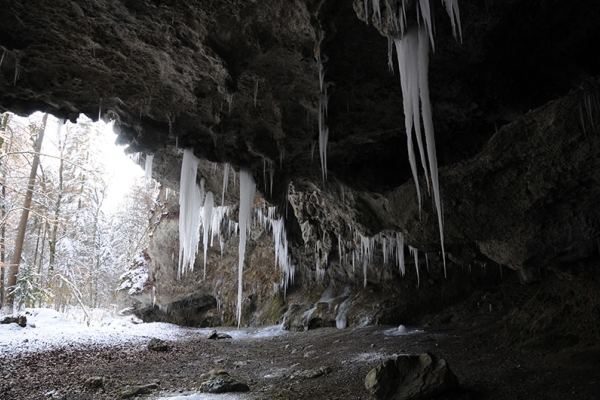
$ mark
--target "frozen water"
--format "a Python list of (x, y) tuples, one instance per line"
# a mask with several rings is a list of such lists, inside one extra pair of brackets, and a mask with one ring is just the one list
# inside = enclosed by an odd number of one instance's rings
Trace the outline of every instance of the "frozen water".
[(193, 153), (193, 149), (189, 148), (184, 150), (181, 174), (180, 189), (180, 208), (179, 229), (180, 249), (179, 253), (178, 272), (179, 277), (188, 269), (193, 270), (195, 258), (198, 248), (199, 237), (201, 194), (196, 183), (198, 163), (198, 160)]
[(246, 243), (247, 236), (247, 232), (250, 228), (251, 218), (251, 214), (253, 206), (253, 202), (256, 189), (256, 184), (251, 172), (247, 169), (242, 169), (240, 172), (240, 194), (239, 217), (239, 222), (240, 236), (238, 252), (239, 257), (238, 274), (238, 291), (237, 314), (237, 325), (240, 326), (241, 318), (243, 269)]
[(206, 196), (203, 209), (203, 242), (204, 264), (204, 280), (206, 280), (207, 249), (208, 245), (208, 241), (212, 225), (212, 217), (214, 202), (213, 198), (213, 194), (210, 190)]

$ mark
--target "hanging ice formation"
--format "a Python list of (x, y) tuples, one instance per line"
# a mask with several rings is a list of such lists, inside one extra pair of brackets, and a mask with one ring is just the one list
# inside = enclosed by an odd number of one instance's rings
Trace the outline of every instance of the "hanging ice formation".
[[(405, 4), (403, 0), (396, 15), (393, 11), (388, 0), (386, 0), (388, 11), (398, 32), (398, 37), (394, 39), (399, 67), (403, 99), (403, 104), (409, 161), (416, 188), (419, 210), (421, 210), (421, 194), (419, 186), (416, 157), (412, 137), (414, 131), (428, 189), (432, 186), (435, 208), (437, 213), (440, 238), (445, 274), (446, 266), (443, 226), (443, 214), (439, 184), (438, 169), (428, 83), (429, 43), (434, 48), (432, 15), (429, 0), (419, 0), (416, 8), (418, 26), (411, 28), (405, 32), (407, 26)], [(462, 31), (460, 25), (460, 16), (457, 0), (442, 0), (451, 21), (454, 36), (457, 37), (457, 32), (462, 42)], [(421, 126), (424, 131), (427, 157), (424, 152)], [(379, 7), (378, 1), (373, 1), (373, 9)], [(388, 61), (390, 57), (391, 50), (388, 46)], [(365, 10), (369, 1), (365, 0)]]
[(202, 200), (199, 189), (196, 183), (198, 160), (193, 153), (193, 149), (189, 148), (184, 150), (180, 182), (180, 195), (179, 242), (180, 243), (178, 269), (178, 277), (188, 270), (193, 270), (195, 258), (198, 249), (200, 220), (199, 219), (199, 211)]
[(321, 163), (322, 176), (323, 182), (327, 177), (327, 149), (329, 129), (325, 122), (327, 116), (328, 106), (328, 101), (327, 86), (324, 82), (324, 71), (320, 56), (317, 56), (317, 64), (319, 76), (320, 89), (321, 91), (318, 101), (318, 120), (319, 142), (319, 151)]
[(418, 249), (411, 247), (413, 246), (408, 246), (409, 248), (410, 254), (413, 255), (414, 259), (415, 266), (417, 277), (417, 285), (419, 288), (420, 284), (419, 267), (418, 258)]
[(240, 174), (239, 228), (240, 232), (239, 246), (238, 253), (239, 257), (238, 274), (238, 291), (237, 314), (237, 325), (240, 327), (242, 307), (242, 288), (243, 270), (247, 233), (250, 228), (251, 216), (253, 205), (253, 201), (256, 189), (256, 184), (250, 171), (246, 169), (241, 169)]
[(212, 216), (214, 203), (213, 194), (211, 191), (209, 191), (204, 202), (202, 222), (203, 226), (203, 242), (204, 264), (204, 280), (206, 280), (207, 249), (209, 236), (212, 226)]
[(269, 190), (270, 196), (272, 196), (273, 190), (274, 168), (273, 162), (270, 160), (265, 159), (267, 158), (263, 158), (263, 178), (265, 194), (267, 191), (267, 171), (268, 169), (269, 177)]
[(352, 262), (352, 273), (354, 276), (356, 263), (362, 263), (363, 273), (363, 283), (365, 287), (367, 283), (368, 265), (374, 261), (376, 247), (381, 246), (384, 265), (388, 264), (391, 260), (395, 260), (400, 272), (401, 276), (405, 275), (404, 239), (402, 233), (398, 232), (391, 232), (381, 233), (372, 237), (365, 236), (355, 230), (349, 225), (353, 238), (353, 243), (360, 244), (360, 248), (356, 247), (346, 251), (346, 246), (342, 241), (341, 236), (338, 236), (338, 252), (340, 265), (344, 267)]
[(225, 100), (227, 101), (228, 105), (228, 114), (230, 117), (233, 104), (233, 93), (227, 93), (225, 96)]
[(152, 178), (152, 174), (153, 162), (154, 155), (150, 154), (148, 154), (146, 155), (145, 164), (145, 176), (147, 179), (151, 179)]
[(224, 197), (227, 190), (228, 184), (228, 179), (230, 166), (227, 162), (224, 166), (223, 179), (222, 199), (221, 206), (224, 206)]

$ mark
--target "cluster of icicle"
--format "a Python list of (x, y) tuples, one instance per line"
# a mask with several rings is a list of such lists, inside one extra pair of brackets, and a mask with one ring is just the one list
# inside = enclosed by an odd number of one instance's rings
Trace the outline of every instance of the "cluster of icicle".
[[(394, 260), (402, 277), (406, 274), (405, 253), (405, 246), (403, 234), (400, 232), (392, 232), (380, 233), (372, 237), (365, 236), (351, 228), (352, 233), (353, 242), (350, 249), (346, 250), (346, 246), (343, 245), (342, 238), (338, 235), (338, 253), (340, 256), (340, 263), (342, 267), (352, 265), (352, 273), (355, 274), (356, 265), (362, 266), (363, 278), (363, 283), (366, 288), (367, 280), (368, 265), (373, 262), (376, 249), (380, 247), (383, 258), (383, 265), (387, 265)], [(419, 261), (418, 249), (408, 245), (409, 254), (413, 256), (418, 285), (420, 284)], [(427, 264), (428, 266), (428, 255), (425, 254)], [(360, 243), (360, 247), (353, 244)]]
[[(182, 276), (185, 272), (193, 270), (195, 259), (198, 251), (200, 234), (202, 230), (204, 259), (204, 279), (206, 279), (207, 255), (208, 246), (213, 246), (215, 235), (219, 238), (222, 256), (225, 240), (239, 231), (238, 264), (238, 286), (237, 321), (239, 326), (241, 318), (241, 312), (243, 273), (247, 236), (253, 225), (259, 224), (266, 229), (271, 229), (273, 233), (275, 252), (275, 267), (279, 266), (282, 273), (281, 285), (286, 294), (288, 283), (293, 283), (295, 270), (289, 254), (287, 237), (283, 217), (276, 218), (276, 207), (269, 207), (266, 217), (259, 209), (254, 209), (253, 204), (256, 188), (256, 184), (250, 171), (246, 169), (241, 169), (239, 178), (240, 192), (239, 225), (229, 219), (230, 208), (223, 205), (215, 207), (214, 196), (210, 190), (204, 197), (204, 177), (199, 188), (197, 182), (198, 159), (194, 155), (192, 149), (185, 149), (183, 158), (180, 185), (180, 212), (179, 227), (180, 245), (178, 269), (178, 277)], [(222, 200), (222, 205), (228, 185), (230, 167), (225, 163), (224, 170)], [(224, 223), (228, 224), (227, 230), (223, 230)]]
[[(393, 71), (392, 55), (393, 51), (392, 42), (396, 48), (403, 98), (403, 105), (409, 162), (416, 188), (419, 210), (421, 210), (421, 194), (419, 184), (416, 158), (413, 140), (413, 131), (416, 140), (429, 194), (433, 188), (433, 198), (437, 214), (441, 245), (445, 269), (446, 262), (445, 257), (443, 223), (443, 214), (439, 184), (437, 159), (428, 82), (429, 45), (434, 49), (433, 25), (430, 0), (419, 0), (416, 6), (417, 20), (417, 26), (409, 28), (406, 18), (406, 1), (397, 2), (394, 10), (389, 0), (385, 0), (388, 11), (398, 35), (396, 38), (388, 37), (388, 64)], [(459, 35), (462, 41), (459, 10), (457, 0), (442, 0), (450, 19), (455, 38)], [(380, 0), (372, 0), (373, 11), (372, 16), (381, 22)], [(366, 21), (369, 21), (369, 0), (364, 0)], [(425, 137), (425, 145), (423, 141), (423, 132)]]
[(275, 268), (279, 267), (282, 274), (281, 283), (277, 286), (283, 288), (285, 297), (287, 290), (288, 284), (294, 284), (295, 267), (292, 263), (285, 226), (285, 221), (283, 216), (276, 217), (277, 211), (277, 207), (268, 207), (266, 217), (260, 209), (255, 210), (255, 220), (266, 230), (271, 230), (274, 238), (275, 262)]

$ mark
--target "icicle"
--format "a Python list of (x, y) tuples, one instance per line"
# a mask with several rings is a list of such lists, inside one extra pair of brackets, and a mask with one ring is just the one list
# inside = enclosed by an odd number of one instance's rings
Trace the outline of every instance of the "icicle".
[(377, 15), (379, 23), (381, 24), (381, 15), (380, 4), (380, 0), (373, 0), (373, 19)]
[(418, 249), (409, 246), (409, 250), (410, 252), (414, 257), (415, 266), (418, 282), (418, 288), (420, 285), (419, 266), (418, 261)]
[(285, 158), (285, 147), (281, 147), (280, 149), (279, 147), (279, 155), (280, 167), (282, 170), (283, 166), (283, 161)]
[(388, 41), (388, 67), (391, 73), (394, 74), (393, 54), (393, 44), (394, 42), (392, 37), (388, 35), (387, 37)]
[(444, 242), (443, 221), (443, 214), (439, 184), (438, 168), (431, 108), (428, 83), (428, 67), (429, 61), (428, 57), (429, 51), (428, 46), (428, 42), (425, 36), (426, 34), (424, 30), (419, 30), (419, 45), (418, 54), (419, 74), (418, 78), (419, 82), (421, 106), (422, 106), (422, 114), (427, 146), (427, 153), (429, 164), (429, 170), (434, 196), (435, 205), (437, 212), (442, 254), (444, 267), (444, 273), (446, 277), (446, 263)]
[(388, 248), (386, 238), (383, 238), (382, 242), (382, 246), (383, 260), (384, 265), (387, 265), (388, 261), (388, 251), (387, 253)]
[(4, 49), (3, 52), (2, 57), (0, 57), (0, 68), (2, 64), (6, 53), (6, 49)]
[(227, 93), (225, 96), (225, 100), (227, 101), (228, 105), (228, 114), (230, 117), (232, 108), (233, 102), (233, 98), (234, 94)]
[(152, 174), (153, 162), (154, 155), (150, 154), (148, 154), (146, 155), (145, 164), (145, 176), (147, 179), (151, 179), (152, 178)]
[(226, 164), (224, 164), (223, 180), (222, 197), (222, 201), (221, 205), (224, 206), (224, 197), (227, 190), (228, 183), (228, 179), (230, 166), (227, 162)]
[(203, 177), (201, 177), (200, 184), (200, 200), (201, 204), (204, 198), (205, 192), (205, 185), (206, 179)]
[(102, 108), (102, 99), (100, 99), (99, 102), (98, 120), (99, 121), (101, 120)]
[(13, 86), (16, 86), (17, 81), (19, 77), (19, 69), (18, 60), (15, 61), (15, 66), (14, 79)]
[(412, 138), (412, 133), (414, 116), (413, 101), (411, 97), (414, 93), (412, 86), (417, 84), (418, 77), (416, 52), (418, 45), (418, 37), (415, 31), (411, 29), (403, 39), (395, 39), (398, 60), (400, 73), (400, 78), (403, 96), (403, 105), (405, 117), (405, 127), (406, 131), (409, 160), (414, 182), (415, 180), (416, 190), (419, 208), (419, 214), (421, 210), (421, 197), (418, 178), (416, 160)]
[(318, 56), (317, 59), (317, 64), (319, 80), (320, 87), (320, 91), (323, 92), (324, 80), (324, 74), (325, 76), (324, 69), (323, 64), (322, 64), (320, 56)]
[(418, 10), (421, 9), (421, 15), (425, 25), (425, 28), (429, 34), (429, 37), (433, 51), (435, 51), (435, 48), (433, 35), (432, 18), (429, 0), (419, 0), (419, 6)]
[(240, 328), (242, 307), (242, 289), (243, 271), (245, 251), (247, 236), (247, 232), (250, 228), (250, 224), (252, 213), (253, 201), (256, 189), (256, 184), (250, 171), (246, 169), (241, 169), (240, 174), (240, 193), (239, 216), (239, 224), (240, 234), (238, 254), (239, 254), (238, 277), (238, 291), (237, 314), (237, 324)]
[(188, 269), (193, 270), (195, 258), (198, 249), (199, 233), (199, 212), (201, 201), (200, 196), (200, 192), (196, 183), (198, 160), (193, 154), (193, 150), (188, 148), (184, 150), (181, 174), (180, 189), (180, 201), (179, 236), (180, 246), (178, 268), (178, 278)]
[(319, 129), (319, 151), (321, 163), (322, 177), (323, 181), (325, 181), (327, 176), (327, 145), (328, 141), (329, 129), (325, 124), (324, 117), (325, 119), (324, 111), (327, 106), (323, 103), (327, 101), (326, 96), (321, 96), (319, 100), (318, 129)]
[(214, 203), (212, 191), (209, 191), (206, 196), (203, 209), (203, 222), (202, 220), (203, 228), (203, 241), (204, 263), (204, 280), (206, 280), (207, 251), (209, 234), (212, 223), (212, 215)]
[(365, 21), (368, 26), (369, 23), (368, 6), (368, 0), (364, 0), (364, 5), (365, 17)]
[(458, 5), (458, 0), (443, 0), (444, 5), (445, 4), (447, 12), (450, 17), (454, 37), (457, 38), (457, 28), (459, 35), (461, 44), (463, 40), (462, 37), (462, 31), (460, 19), (460, 13)]
[(405, 267), (404, 246), (404, 242), (402, 233), (398, 232), (396, 238), (397, 263), (398, 267), (399, 265), (399, 270), (401, 274), (401, 276), (405, 276)]

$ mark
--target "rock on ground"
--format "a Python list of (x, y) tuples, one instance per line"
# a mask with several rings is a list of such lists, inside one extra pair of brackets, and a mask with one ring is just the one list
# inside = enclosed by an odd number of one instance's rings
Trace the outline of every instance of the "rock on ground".
[(389, 359), (370, 371), (365, 378), (365, 388), (378, 399), (387, 400), (424, 400), (458, 386), (458, 380), (448, 366), (445, 360), (427, 352), (417, 356), (403, 355)]

